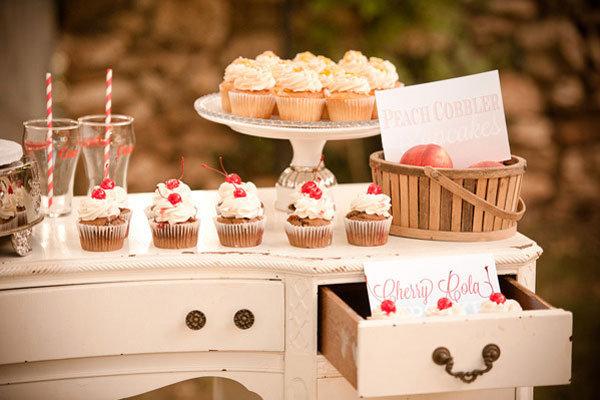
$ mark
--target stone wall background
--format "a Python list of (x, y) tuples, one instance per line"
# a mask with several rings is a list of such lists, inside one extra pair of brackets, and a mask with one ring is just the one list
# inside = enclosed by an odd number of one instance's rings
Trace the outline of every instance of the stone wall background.
[[(569, 387), (536, 389), (536, 399), (598, 398), (592, 366), (599, 352), (594, 340), (600, 332), (596, 311), (600, 305), (600, 287), (597, 268), (600, 257), (600, 213), (597, 206), (600, 196), (600, 10), (593, 0), (388, 0), (168, 0), (58, 0), (56, 4), (56, 45), (50, 68), (54, 74), (55, 114), (70, 117), (103, 113), (105, 68), (113, 67), (113, 112), (134, 115), (137, 143), (129, 170), (129, 191), (151, 191), (156, 182), (179, 176), (179, 157), (186, 156), (186, 181), (195, 189), (215, 189), (221, 177), (199, 167), (201, 163), (217, 164), (217, 156), (224, 155), (228, 169), (261, 186), (273, 185), (280, 171), (288, 164), (292, 153), (287, 142), (247, 137), (200, 118), (191, 107), (197, 97), (217, 90), (225, 66), (237, 56), (253, 57), (268, 48), (287, 58), (306, 49), (338, 59), (346, 49), (353, 48), (393, 60), (407, 85), (499, 68), (512, 151), (529, 161), (522, 192), (529, 209), (519, 229), (537, 239), (546, 252), (539, 264), (539, 291), (552, 302), (575, 312), (573, 384)], [(378, 138), (328, 143), (325, 150), (327, 163), (341, 182), (357, 182), (369, 180), (368, 155), (382, 146)], [(82, 165), (77, 175), (77, 190), (82, 194), (86, 185)], [(29, 116), (43, 115), (43, 101), (29, 109)]]

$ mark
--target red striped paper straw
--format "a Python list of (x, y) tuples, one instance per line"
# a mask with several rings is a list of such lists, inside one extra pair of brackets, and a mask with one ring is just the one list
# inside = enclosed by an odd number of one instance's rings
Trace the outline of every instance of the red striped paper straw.
[(46, 86), (47, 126), (47, 137), (46, 139), (48, 152), (47, 153), (48, 175), (47, 182), (48, 180), (48, 210), (49, 212), (53, 201), (53, 130), (52, 101), (52, 82), (51, 73), (46, 73)]
[(105, 114), (105, 138), (104, 161), (104, 179), (109, 177), (110, 146), (110, 138), (112, 132), (110, 128), (111, 118), (112, 96), (112, 69), (108, 68), (106, 75), (106, 91)]

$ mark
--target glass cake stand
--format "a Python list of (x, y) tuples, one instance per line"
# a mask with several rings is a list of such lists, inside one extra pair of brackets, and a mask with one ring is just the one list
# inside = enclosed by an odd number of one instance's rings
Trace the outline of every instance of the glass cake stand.
[[(263, 119), (240, 117), (222, 111), (220, 93), (214, 93), (198, 98), (193, 105), (199, 115), (208, 120), (229, 126), (233, 130), (248, 135), (276, 139), (286, 139), (291, 142), (293, 153), (291, 164), (281, 174), (276, 185), (277, 195), (275, 206), (280, 210), (287, 210), (290, 203), (290, 195), (297, 185), (312, 179), (320, 159), (325, 143), (329, 140), (345, 140), (363, 138), (379, 135), (380, 131), (378, 120), (347, 122), (334, 122), (328, 121), (308, 122), (284, 121), (274, 117), (270, 119)], [(332, 189), (338, 183), (333, 173), (322, 164), (317, 172), (317, 176), (323, 180), (326, 187)]]

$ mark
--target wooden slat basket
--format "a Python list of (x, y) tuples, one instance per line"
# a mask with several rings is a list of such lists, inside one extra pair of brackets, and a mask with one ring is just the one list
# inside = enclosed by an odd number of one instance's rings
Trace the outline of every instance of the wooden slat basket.
[(378, 151), (370, 155), (370, 165), (374, 180), (391, 199), (393, 220), (390, 233), (394, 235), (422, 239), (453, 241), (484, 241), (504, 239), (513, 235), (517, 229), (517, 223), (522, 217), (526, 208), (520, 194), (523, 175), (526, 169), (526, 160), (515, 155), (500, 168), (442, 169), (404, 165), (384, 160), (383, 151)]

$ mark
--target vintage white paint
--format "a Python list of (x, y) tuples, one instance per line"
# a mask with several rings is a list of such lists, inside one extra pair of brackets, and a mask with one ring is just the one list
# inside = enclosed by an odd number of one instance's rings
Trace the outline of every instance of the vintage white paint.
[[(150, 194), (130, 195), (130, 205), (134, 212), (129, 238), (124, 248), (118, 252), (95, 254), (82, 251), (78, 242), (73, 215), (45, 221), (34, 229), (33, 255), (23, 258), (10, 255), (9, 245), (0, 247), (0, 364), (0, 398), (46, 398), (51, 399), (118, 398), (148, 391), (183, 380), (204, 376), (220, 376), (236, 380), (265, 399), (356, 399), (357, 394), (347, 382), (317, 351), (318, 285), (363, 281), (363, 260), (438, 254), (467, 254), (486, 251), (494, 254), (499, 274), (511, 274), (531, 290), (535, 284), (535, 261), (542, 252), (535, 242), (519, 234), (509, 239), (486, 243), (443, 243), (391, 237), (387, 245), (379, 248), (361, 248), (349, 246), (345, 238), (342, 218), (352, 197), (367, 185), (340, 185), (336, 194), (337, 213), (333, 247), (314, 251), (290, 247), (283, 232), (284, 213), (273, 211), (275, 189), (260, 189), (259, 194), (266, 206), (268, 222), (263, 245), (252, 249), (231, 249), (220, 246), (211, 222), (217, 193), (213, 191), (193, 192), (200, 206), (202, 223), (198, 247), (189, 251), (167, 251), (154, 248), (142, 208), (150, 202)], [(455, 392), (409, 397), (422, 400), (487, 398), (494, 399), (532, 399), (532, 390), (525, 388), (463, 392), (468, 388), (444, 377), (430, 389)], [(260, 323), (246, 332), (240, 332), (233, 326), (231, 313), (241, 306), (252, 309)], [(192, 332), (184, 325), (186, 311), (203, 308), (207, 310), (208, 323), (205, 331)], [(497, 338), (526, 355), (526, 349), (512, 332), (507, 331)], [(434, 371), (428, 366), (419, 379), (424, 390), (431, 390), (422, 382), (431, 381)], [(477, 352), (481, 349), (461, 344), (460, 355), (467, 349)], [(435, 329), (431, 328), (428, 339), (435, 344)], [(540, 378), (551, 371), (545, 368), (539, 371)], [(516, 381), (506, 380), (504, 385), (516, 385)]]

